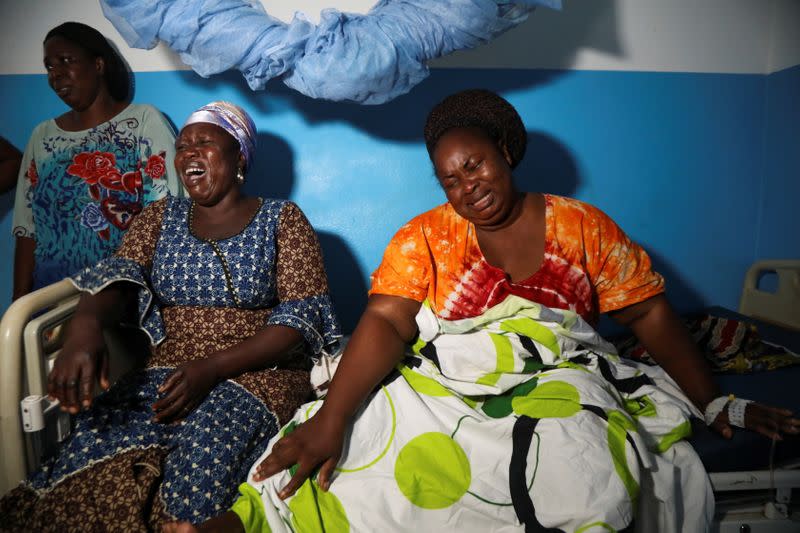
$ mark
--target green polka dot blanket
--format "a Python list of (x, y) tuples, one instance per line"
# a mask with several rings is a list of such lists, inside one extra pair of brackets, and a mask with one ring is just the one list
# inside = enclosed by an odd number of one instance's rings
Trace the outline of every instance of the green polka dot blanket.
[[(321, 491), (315, 479), (307, 480), (294, 496), (282, 502), (276, 494), (289, 480), (295, 467), (258, 484), (252, 481), (253, 469), (234, 508), (248, 531), (358, 532), (431, 531), (558, 531), (573, 532), (638, 530), (645, 531), (705, 531), (713, 513), (713, 498), (707, 477), (694, 451), (682, 439), (689, 434), (692, 406), (661, 369), (619, 359), (611, 346), (574, 312), (550, 309), (513, 295), (478, 317), (447, 322), (424, 304), (418, 315), (419, 337), (411, 352), (381, 384), (357, 414), (329, 492)], [(305, 405), (280, 432), (285, 435), (311, 417), (321, 406), (321, 401)]]

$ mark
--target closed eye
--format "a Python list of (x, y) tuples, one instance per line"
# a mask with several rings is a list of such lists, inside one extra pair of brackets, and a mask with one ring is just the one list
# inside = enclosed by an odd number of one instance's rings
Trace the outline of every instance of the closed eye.
[(465, 170), (472, 171), (473, 171), (481, 167), (483, 163), (483, 160), (469, 160), (464, 166)]
[(449, 188), (457, 184), (457, 179), (454, 177), (456, 176), (449, 175), (441, 178), (439, 180), (443, 188)]

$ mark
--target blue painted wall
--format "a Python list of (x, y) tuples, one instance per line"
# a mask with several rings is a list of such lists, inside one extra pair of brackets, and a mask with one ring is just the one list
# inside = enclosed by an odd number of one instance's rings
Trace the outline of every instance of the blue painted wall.
[[(531, 138), (528, 155), (516, 172), (520, 187), (577, 197), (601, 207), (650, 252), (658, 269), (667, 277), (670, 297), (682, 311), (712, 304), (736, 307), (743, 273), (756, 256), (778, 249), (784, 256), (799, 255), (796, 235), (775, 230), (798, 221), (797, 209), (774, 209), (795, 202), (798, 183), (798, 106), (798, 68), (769, 76), (751, 75), (525, 70), (437, 70), (410, 94), (383, 106), (369, 107), (314, 101), (273, 83), (266, 93), (252, 94), (236, 73), (203, 80), (191, 72), (137, 73), (136, 101), (153, 103), (178, 125), (194, 108), (213, 99), (228, 99), (246, 106), (259, 126), (259, 158), (246, 186), (251, 193), (296, 200), (320, 233), (334, 297), (346, 328), (351, 330), (363, 305), (369, 277), (393, 232), (412, 216), (445, 200), (433, 177), (420, 132), (428, 110), (445, 95), (466, 87), (486, 87), (502, 93), (519, 109)], [(22, 148), (34, 124), (65, 111), (62, 103), (50, 92), (43, 75), (0, 76), (0, 90), (9, 104), (0, 109), (0, 133)], [(0, 199), (0, 254), (8, 259), (0, 263), (0, 309), (10, 302), (13, 244), (10, 224), (13, 192)], [(793, 198), (777, 190), (793, 180)], [(794, 121), (783, 116), (785, 106), (792, 108)]]
[(765, 162), (762, 199), (756, 246), (756, 257), (761, 258), (800, 258), (800, 65), (769, 75), (766, 80), (764, 154)]

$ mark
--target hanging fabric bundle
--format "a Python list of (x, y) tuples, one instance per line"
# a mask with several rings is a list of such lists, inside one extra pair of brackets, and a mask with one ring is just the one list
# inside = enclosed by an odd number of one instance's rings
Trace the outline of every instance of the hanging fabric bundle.
[(240, 69), (252, 90), (262, 90), (270, 79), (279, 78), (288, 86), (310, 97), (367, 104), (381, 104), (407, 92), (428, 76), (427, 61), (463, 49), (472, 48), (489, 41), (526, 20), (537, 5), (560, 9), (561, 0), (522, 0), (514, 3), (495, 0), (381, 0), (366, 14), (343, 13), (334, 9), (322, 10), (320, 24), (314, 25), (298, 13), (289, 24), (269, 15), (258, 0), (100, 0), (104, 13), (131, 47), (151, 49), (161, 40), (178, 53), (183, 61), (204, 77), (231, 69)]

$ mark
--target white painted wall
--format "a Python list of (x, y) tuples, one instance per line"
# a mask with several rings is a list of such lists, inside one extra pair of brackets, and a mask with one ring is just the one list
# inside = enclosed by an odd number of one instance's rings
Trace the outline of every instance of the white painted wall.
[[(541, 9), (524, 24), (499, 38), (488, 46), (445, 58), (436, 64), (443, 66), (491, 66), (513, 68), (569, 68), (583, 70), (609, 70), (750, 73), (767, 73), (773, 13), (780, 16), (779, 11), (790, 10), (789, 2), (772, 0), (563, 0), (563, 11)], [(800, 53), (794, 55), (794, 64), (800, 63)]]
[(800, 63), (800, 0), (777, 0), (773, 9), (770, 47), (767, 62), (767, 72), (773, 72), (782, 70)]
[[(800, 63), (800, 0), (564, 0), (564, 11), (540, 10), (526, 23), (502, 36), (494, 42), (474, 50), (460, 52), (432, 63), (433, 67), (510, 68), (549, 68), (562, 69), (753, 73), (768, 73)], [(48, 30), (62, 21), (77, 20), (92, 25), (109, 37), (118, 45), (134, 71), (158, 71), (185, 68), (177, 56), (162, 45), (151, 51), (129, 49), (113, 27), (103, 16), (97, 0), (0, 0), (0, 74), (41, 73), (41, 40)], [(302, 0), (286, 1), (260, 0), (270, 14), (289, 21), (296, 10), (304, 12), (311, 21), (318, 21), (321, 8), (332, 7), (348, 12), (365, 13), (374, 4), (374, 0)]]
[(116, 44), (133, 71), (157, 71), (183, 69), (188, 69), (173, 52), (161, 43), (152, 51), (129, 48), (112, 24), (104, 16), (97, 0), (0, 0), (0, 50), (4, 50), (0, 57), (0, 74), (39, 74), (44, 73), (42, 61), (42, 42), (48, 31), (62, 22), (71, 21), (83, 22), (95, 28)]

